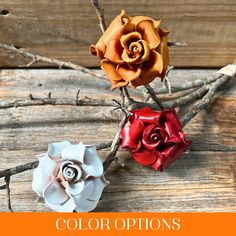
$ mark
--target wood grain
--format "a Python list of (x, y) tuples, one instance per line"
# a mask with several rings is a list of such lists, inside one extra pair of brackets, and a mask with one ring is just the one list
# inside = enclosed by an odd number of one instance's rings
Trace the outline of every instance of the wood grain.
[[(170, 40), (174, 41), (187, 42), (188, 47), (182, 48), (171, 47), (171, 65), (182, 67), (203, 66), (212, 67), (221, 66), (234, 62), (236, 55), (236, 28), (235, 24), (236, 20), (236, 4), (234, 0), (221, 1), (212, 0), (208, 1), (174, 0), (167, 1), (163, 0), (156, 1), (152, 0), (145, 1), (125, 0), (109, 1), (111, 0), (102, 0), (100, 1), (105, 11), (105, 16), (108, 24), (119, 13), (121, 9), (126, 9), (127, 13), (131, 15), (148, 15), (157, 19), (163, 19), (163, 26), (171, 29)], [(24, 0), (2, 0), (0, 4), (0, 38), (1, 43), (13, 44), (23, 49), (46, 56), (73, 62), (85, 66), (98, 66), (99, 62), (97, 58), (90, 55), (88, 48), (90, 44), (95, 43), (101, 34), (98, 24), (97, 16), (89, 1), (77, 0), (64, 1), (58, 0), (51, 1), (47, 0), (40, 1)], [(27, 64), (28, 60), (24, 60), (20, 57), (12, 54), (10, 56), (5, 50), (0, 50), (0, 67), (13, 67)], [(37, 66), (47, 66), (42, 63)]]
[[(170, 212), (203, 211), (207, 212), (220, 211), (236, 211), (236, 121), (235, 117), (236, 111), (236, 81), (231, 81), (225, 88), (226, 92), (219, 92), (213, 103), (212, 108), (202, 112), (185, 128), (188, 138), (194, 140), (189, 152), (182, 155), (181, 159), (176, 162), (162, 173), (154, 171), (148, 168), (143, 168), (134, 162), (126, 151), (120, 151), (118, 155), (120, 162), (126, 164), (124, 169), (118, 164), (113, 163), (106, 176), (110, 183), (103, 193), (101, 201), (96, 211), (157, 211)], [(88, 143), (97, 143), (111, 140), (115, 134), (119, 120), (111, 107), (96, 107), (48, 106), (0, 109), (0, 153), (1, 159), (0, 170), (36, 160), (35, 155), (44, 152), (50, 142), (67, 139), (74, 143), (81, 141)], [(74, 97), (78, 88), (81, 88), (81, 96), (89, 96), (95, 98), (101, 97), (109, 99), (113, 99), (114, 93), (109, 89), (109, 84), (91, 79), (81, 73), (71, 70), (0, 70), (0, 99), (3, 100), (28, 97), (29, 92), (41, 97), (51, 91), (54, 96)], [(12, 207), (14, 211), (51, 211), (42, 204), (35, 202), (37, 196), (31, 189), (32, 171), (28, 171), (12, 177), (11, 185)], [(212, 74), (216, 70), (174, 70), (170, 75), (172, 84), (181, 83), (185, 81), (205, 77)], [(7, 202), (5, 190), (0, 190), (0, 211), (7, 211)], [(134, 93), (137, 98), (142, 99), (142, 89), (138, 88)], [(106, 157), (108, 150), (99, 151), (102, 158)], [(156, 80), (151, 86), (158, 86), (160, 81)], [(119, 93), (115, 91), (115, 97), (119, 100)], [(4, 184), (4, 180), (0, 179), (0, 186)]]

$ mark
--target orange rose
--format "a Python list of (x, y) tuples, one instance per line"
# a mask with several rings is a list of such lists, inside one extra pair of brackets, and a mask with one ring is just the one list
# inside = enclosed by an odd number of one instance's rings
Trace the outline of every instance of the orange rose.
[(132, 88), (136, 88), (137, 86), (149, 84), (157, 76), (163, 79), (169, 63), (168, 46), (167, 47), (168, 39), (167, 39), (169, 31), (160, 29), (160, 21), (153, 20), (152, 18), (144, 16), (139, 16), (133, 17), (125, 16), (126, 12), (122, 10), (120, 15), (115, 18), (96, 44), (90, 46), (91, 53), (94, 55), (98, 55), (101, 59), (101, 67), (104, 72), (112, 84), (112, 89), (126, 86), (130, 83)]

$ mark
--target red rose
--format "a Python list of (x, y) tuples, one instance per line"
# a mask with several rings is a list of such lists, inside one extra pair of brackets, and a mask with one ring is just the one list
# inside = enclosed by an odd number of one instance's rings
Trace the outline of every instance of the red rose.
[(132, 114), (129, 119), (130, 125), (123, 128), (122, 133), (122, 142), (121, 147), (129, 150), (133, 158), (140, 164), (146, 166), (152, 166), (153, 169), (158, 170), (163, 170), (173, 162), (178, 159), (182, 152), (186, 150), (190, 146), (191, 142), (186, 140), (184, 134), (182, 130), (182, 126), (174, 109), (170, 109), (162, 111), (154, 111), (150, 108), (147, 107), (137, 110), (131, 112)]

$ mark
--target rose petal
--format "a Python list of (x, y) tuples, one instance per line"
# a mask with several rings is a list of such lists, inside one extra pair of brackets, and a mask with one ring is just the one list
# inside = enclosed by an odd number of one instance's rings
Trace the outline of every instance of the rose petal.
[(77, 206), (76, 211), (81, 212), (87, 212), (93, 210), (97, 205), (101, 196), (103, 190), (105, 186), (109, 183), (105, 178), (106, 177), (102, 176), (100, 177), (90, 181), (85, 181), (86, 184), (84, 189), (82, 193), (78, 195), (74, 196), (73, 196), (77, 204)]
[[(121, 56), (124, 61), (128, 63), (133, 63), (137, 61), (141, 56), (141, 54), (139, 54), (135, 57), (131, 57), (129, 54), (128, 50), (124, 49)], [(127, 64), (126, 66), (128, 67)]]
[(151, 165), (156, 161), (157, 157), (155, 153), (153, 152), (148, 151), (144, 149), (143, 150), (136, 152), (131, 152), (131, 155), (136, 161), (137, 162), (142, 165), (147, 166)]
[(185, 145), (177, 144), (175, 145), (174, 145), (165, 149), (162, 153), (162, 154), (164, 157), (163, 165), (163, 169), (167, 167), (179, 158), (182, 153), (185, 149)]
[[(131, 112), (135, 115), (136, 119), (139, 119), (146, 123), (151, 124), (156, 124), (156, 126), (159, 122), (159, 119), (161, 115), (161, 112), (155, 111), (154, 111), (149, 107), (145, 107), (137, 110), (135, 110)], [(132, 117), (131, 118), (132, 120)]]
[(127, 34), (121, 36), (120, 40), (122, 47), (128, 50), (129, 48), (130, 43), (137, 41), (141, 39), (142, 39), (142, 37), (140, 33), (136, 32), (131, 32)]
[(144, 139), (142, 139), (142, 142), (145, 147), (149, 150), (153, 150), (158, 149), (158, 147), (164, 142), (162, 140), (158, 140), (158, 141), (154, 143), (150, 143), (148, 142)]
[(84, 203), (76, 207), (75, 211), (78, 212), (89, 212), (95, 209), (99, 201), (84, 200), (83, 202)]
[(75, 204), (73, 199), (70, 197), (64, 204), (60, 205), (53, 204), (45, 200), (45, 202), (46, 206), (47, 206), (51, 209), (57, 212), (73, 212), (75, 210), (76, 206), (76, 204)]
[(137, 24), (136, 28), (139, 33), (141, 33), (143, 39), (148, 42), (150, 49), (154, 49), (157, 48), (161, 41), (160, 36), (157, 30), (157, 28), (156, 30), (152, 21), (150, 21), (144, 20)]
[(61, 157), (61, 153), (64, 148), (70, 145), (71, 145), (71, 143), (67, 141), (62, 141), (64, 142), (58, 142), (52, 143), (48, 145), (48, 152), (47, 150), (48, 155), (52, 158), (59, 158)]
[(165, 121), (170, 121), (175, 125), (177, 130), (180, 131), (182, 130), (182, 126), (179, 119), (177, 114), (175, 110), (176, 109), (171, 109), (169, 110), (164, 110), (161, 115), (162, 119)]
[(48, 176), (52, 176), (53, 175), (55, 170), (57, 166), (57, 165), (56, 161), (55, 161), (46, 154), (39, 159), (39, 163), (38, 168), (42, 168), (41, 169), (44, 173), (44, 174)]
[(80, 181), (73, 184), (68, 184), (66, 188), (66, 192), (73, 196), (76, 195), (80, 194), (83, 190), (84, 188), (84, 180), (80, 180)]
[(159, 28), (161, 21), (162, 20), (155, 20), (149, 17), (145, 16), (136, 16), (132, 18), (131, 23), (136, 26), (140, 23), (144, 21), (149, 21), (153, 22), (153, 24), (156, 29)]
[(65, 190), (59, 182), (55, 179), (53, 179), (45, 188), (43, 194), (43, 196), (48, 203), (55, 205), (63, 205), (69, 199), (69, 195), (65, 192)]
[(120, 64), (122, 65), (118, 65), (117, 70), (117, 71), (122, 78), (124, 78), (125, 81), (131, 81), (137, 79), (140, 75), (141, 71), (140, 67), (132, 68), (134, 69), (130, 68), (127, 64)]
[(141, 73), (141, 76), (144, 78), (154, 78), (160, 75), (163, 69), (163, 63), (161, 55), (155, 51), (151, 51), (150, 55), (149, 60), (143, 63), (142, 65), (143, 65)]
[(168, 134), (169, 137), (167, 143), (181, 143), (182, 141), (179, 135), (179, 133), (176, 127), (171, 121), (168, 121), (164, 123), (164, 128)]
[(89, 179), (84, 181), (84, 186), (83, 190), (80, 194), (74, 195), (73, 194), (73, 199), (74, 197), (75, 201), (79, 203), (79, 201), (84, 199), (88, 199), (91, 194), (92, 193), (95, 186), (94, 185), (94, 181), (93, 179)]
[(96, 55), (98, 56), (102, 59), (104, 59), (105, 48), (105, 44), (103, 48), (101, 47), (103, 46), (90, 45), (89, 48), (92, 55), (96, 56)]
[(76, 205), (77, 206), (76, 211), (86, 212), (90, 210), (91, 209), (90, 205), (87, 204), (89, 198), (93, 192), (94, 188), (94, 181), (92, 180), (87, 180), (83, 182), (85, 183), (83, 191), (79, 194), (77, 195), (73, 195), (72, 197)]
[(122, 77), (117, 73), (116, 69), (117, 65), (110, 61), (106, 59), (105, 59), (101, 61), (101, 67), (104, 72), (108, 78), (112, 83), (113, 84), (115, 84), (121, 80), (122, 80)]
[(83, 163), (84, 161), (84, 155), (86, 146), (81, 143), (80, 143), (76, 145), (72, 145), (65, 147), (67, 148), (64, 148), (61, 154), (61, 158), (65, 160), (69, 160), (78, 161), (78, 162)]
[(157, 171), (159, 171), (157, 170), (163, 171), (163, 159), (164, 161), (163, 156), (160, 152), (157, 152), (157, 157), (156, 161), (152, 164), (152, 168)]
[(120, 40), (116, 38), (112, 40), (108, 43), (104, 57), (115, 63), (121, 63), (123, 62), (123, 58), (122, 60), (121, 56), (123, 49), (120, 43)]
[(144, 85), (146, 85), (152, 82), (155, 78), (155, 77), (146, 78), (142, 77), (142, 75), (140, 75), (140, 77), (135, 80), (131, 81), (131, 88), (134, 89), (139, 86)]
[(120, 14), (112, 21), (110, 25), (106, 30), (102, 36), (96, 44), (97, 45), (91, 45), (90, 47), (91, 53), (94, 55), (98, 55), (102, 60), (103, 58), (104, 53), (105, 55), (106, 48), (109, 42), (115, 38), (120, 38), (120, 36), (125, 29), (126, 27), (130, 28), (129, 22), (126, 18), (126, 20), (122, 20), (126, 13), (123, 9)]
[(141, 41), (137, 41), (142, 44), (143, 48), (143, 54), (136, 62), (136, 64), (140, 64), (148, 60), (150, 55), (150, 50), (147, 42), (143, 40), (139, 40)]
[(160, 139), (155, 142), (151, 142), (150, 143), (149, 138), (151, 134), (152, 132), (153, 134), (153, 129), (157, 126), (155, 125), (150, 125), (146, 127), (143, 132), (142, 142), (145, 147), (150, 150), (154, 150), (154, 149), (158, 148), (163, 141), (163, 139)]
[(38, 195), (42, 197), (43, 195), (43, 191), (46, 186), (51, 182), (51, 178), (49, 176), (45, 175), (45, 174), (42, 168), (37, 167), (33, 172), (32, 188)]
[(186, 140), (185, 135), (183, 132), (179, 132), (180, 137), (183, 143), (186, 147), (186, 150), (192, 143), (192, 141), (190, 140)]
[(136, 120), (129, 125), (131, 126), (125, 126), (122, 130), (122, 134), (121, 132), (122, 138), (122, 145), (121, 143), (122, 148), (126, 148), (128, 149), (137, 151), (140, 147), (140, 140), (142, 136), (143, 128), (144, 130), (144, 125), (142, 121), (138, 119)]
[(113, 90), (119, 87), (123, 87), (127, 86), (129, 82), (125, 81), (121, 80), (123, 81), (120, 81), (112, 85), (111, 89)]
[(103, 174), (101, 177), (97, 178), (94, 179), (94, 187), (93, 191), (89, 197), (88, 200), (97, 201), (99, 200), (102, 194), (103, 190), (109, 183), (105, 178)]
[(102, 162), (97, 154), (96, 150), (96, 146), (92, 146), (90, 147), (86, 147), (84, 158), (84, 162), (81, 166), (82, 169), (84, 173), (82, 174), (85, 174), (85, 178), (87, 178), (91, 176), (96, 177), (100, 177), (103, 173), (103, 166)]

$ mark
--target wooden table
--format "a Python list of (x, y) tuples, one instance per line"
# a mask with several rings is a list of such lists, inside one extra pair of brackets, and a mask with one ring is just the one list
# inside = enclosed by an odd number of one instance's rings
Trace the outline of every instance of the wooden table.
[[(118, 164), (113, 163), (106, 175), (110, 183), (103, 193), (101, 201), (96, 211), (153, 211), (172, 212), (177, 211), (181, 212), (192, 211), (236, 211), (236, 84), (234, 80), (224, 88), (228, 90), (223, 94), (218, 94), (211, 108), (202, 112), (188, 124), (185, 130), (189, 138), (194, 141), (189, 152), (182, 155), (181, 159), (176, 162), (162, 173), (140, 166), (134, 162), (126, 151), (120, 151), (118, 155), (120, 162), (125, 164), (125, 168)], [(112, 140), (116, 132), (119, 118), (111, 107), (98, 107), (52, 106), (49, 105), (0, 109), (0, 170), (15, 166), (36, 160), (35, 155), (46, 151), (48, 143), (67, 139), (73, 143), (77, 143), (81, 141), (85, 143), (97, 143)], [(27, 98), (30, 92), (36, 97), (42, 97), (51, 92), (53, 97), (75, 97), (77, 90), (81, 90), (80, 97), (101, 98), (111, 100), (114, 96), (119, 100), (119, 92), (110, 91), (108, 82), (93, 79), (77, 71), (71, 70), (56, 70), (0, 70), (0, 101)], [(11, 193), (12, 207), (14, 211), (51, 211), (43, 203), (35, 202), (37, 196), (31, 189), (32, 171), (26, 171), (11, 178)], [(216, 70), (176, 70), (171, 72), (172, 84), (211, 75)], [(5, 190), (0, 190), (0, 211), (7, 211), (7, 200)], [(142, 99), (141, 89), (133, 93), (135, 97)], [(107, 154), (108, 150), (98, 151), (104, 159)], [(4, 180), (0, 178), (0, 186), (4, 184)]]

